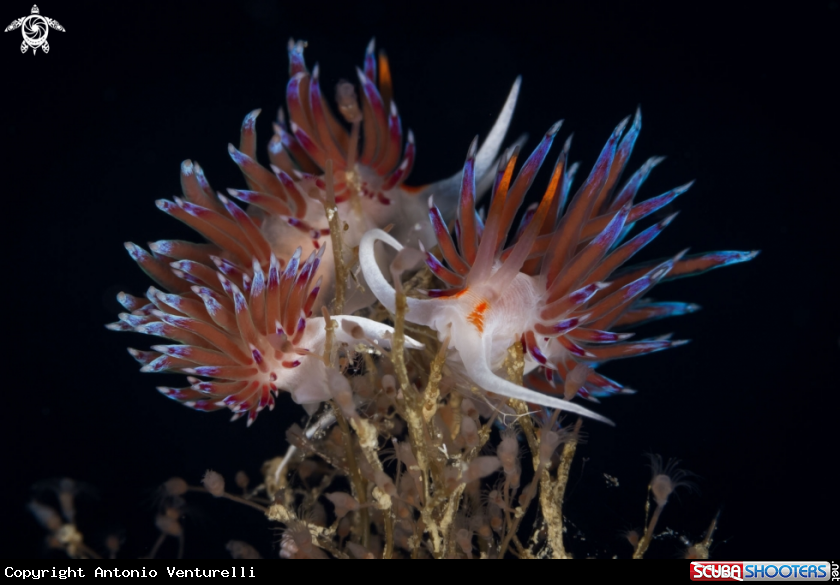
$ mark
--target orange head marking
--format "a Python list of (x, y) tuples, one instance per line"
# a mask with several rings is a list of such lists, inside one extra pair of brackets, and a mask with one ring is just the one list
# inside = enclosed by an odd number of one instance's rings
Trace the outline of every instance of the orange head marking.
[(483, 333), (484, 327), (484, 314), (489, 307), (489, 303), (485, 300), (482, 300), (477, 303), (467, 318), (467, 320), (475, 326), (479, 333)]

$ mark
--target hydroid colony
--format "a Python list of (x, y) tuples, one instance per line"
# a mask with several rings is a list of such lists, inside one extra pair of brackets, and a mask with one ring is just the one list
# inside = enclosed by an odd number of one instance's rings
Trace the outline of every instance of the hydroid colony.
[[(691, 303), (649, 301), (644, 296), (658, 283), (754, 258), (755, 252), (717, 252), (631, 264), (629, 260), (673, 221), (675, 213), (637, 231), (634, 227), (690, 188), (690, 183), (644, 201), (636, 195), (660, 158), (651, 158), (622, 182), (641, 124), (640, 112), (618, 124), (586, 178), (573, 190), (576, 166), (569, 161), (570, 140), (562, 147), (543, 196), (513, 223), (562, 125), (554, 124), (526, 158), (518, 142), (500, 154), (519, 91), (518, 79), (485, 142), (469, 146), (463, 172), (422, 188), (405, 185), (416, 157), (415, 135), (404, 130), (394, 101), (389, 61), (370, 44), (355, 84), (343, 81), (335, 88), (336, 114), (320, 83), (319, 67), (306, 68), (302, 42), (290, 42), (286, 113), (281, 108), (268, 149), (268, 168), (258, 162), (254, 123), (259, 110), (245, 116), (238, 146), (228, 145), (230, 156), (243, 172), (246, 188), (214, 192), (197, 162), (185, 161), (181, 168), (182, 197), (157, 202), (160, 209), (198, 231), (205, 242), (157, 241), (147, 250), (128, 242), (128, 253), (155, 282), (143, 298), (121, 293), (118, 298), (127, 311), (109, 329), (144, 333), (169, 340), (148, 350), (129, 350), (144, 371), (186, 374), (186, 387), (159, 387), (160, 393), (198, 411), (227, 410), (251, 424), (284, 390), (311, 415), (307, 428), (289, 429), (290, 452), (266, 465), (262, 484), (243, 498), (259, 498), (268, 517), (285, 525), (280, 556), (568, 556), (563, 540), (562, 498), (581, 423), (559, 418), (562, 413), (611, 422), (578, 401), (633, 391), (598, 371), (602, 363), (682, 345), (669, 337), (635, 340), (629, 326), (697, 310)], [(523, 532), (520, 522), (532, 502), (539, 502), (534, 533)], [(518, 441), (527, 443), (530, 454), (524, 477)]]

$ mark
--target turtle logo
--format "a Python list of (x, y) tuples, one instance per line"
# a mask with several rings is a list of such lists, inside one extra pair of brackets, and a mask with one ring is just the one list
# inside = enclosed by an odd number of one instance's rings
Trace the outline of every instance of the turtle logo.
[(23, 42), (20, 47), (22, 54), (26, 52), (28, 48), (32, 49), (34, 55), (39, 47), (44, 53), (48, 53), (50, 48), (47, 40), (48, 32), (50, 27), (61, 32), (65, 32), (65, 29), (55, 20), (40, 15), (38, 5), (33, 5), (30, 15), (13, 21), (3, 32), (11, 31), (18, 28), (22, 28)]

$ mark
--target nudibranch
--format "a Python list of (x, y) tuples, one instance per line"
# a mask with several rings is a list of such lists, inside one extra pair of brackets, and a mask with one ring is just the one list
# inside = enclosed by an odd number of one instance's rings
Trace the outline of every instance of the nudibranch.
[[(373, 40), (366, 49), (363, 69), (357, 69), (361, 100), (351, 82), (339, 82), (335, 97), (343, 122), (332, 112), (322, 93), (318, 64), (310, 73), (303, 59), (304, 42), (289, 41), (290, 78), (286, 91), (288, 118), (280, 108), (268, 149), (269, 169), (257, 161), (255, 123), (260, 110), (249, 113), (243, 120), (238, 149), (230, 143), (228, 153), (243, 173), (248, 189), (227, 189), (227, 195), (214, 192), (199, 165), (188, 160), (181, 164), (182, 197), (157, 201), (157, 207), (200, 233), (209, 243), (203, 244), (166, 240), (150, 243), (151, 254), (132, 255), (158, 284), (175, 293), (190, 293), (190, 284), (172, 275), (171, 262), (192, 261), (223, 272), (249, 273), (255, 257), (263, 271), (269, 270), (270, 254), (285, 260), (300, 246), (304, 255), (324, 247), (328, 250), (319, 269), (326, 301), (334, 290), (334, 258), (326, 207), (334, 203), (343, 229), (341, 258), (351, 263), (354, 248), (368, 229), (394, 225), (394, 234), (404, 243), (432, 245), (435, 236), (427, 217), (424, 194), (434, 191), (447, 217), (454, 214), (458, 199), (459, 174), (428, 186), (412, 187), (404, 185), (415, 161), (415, 141), (410, 129), (405, 137), (393, 95), (389, 62), (383, 51), (375, 58)], [(499, 116), (477, 156), (476, 171), (487, 187), (516, 103), (520, 83), (517, 79)], [(349, 312), (372, 303), (372, 297), (359, 294), (345, 307)], [(324, 175), (330, 164), (334, 172), (329, 178)], [(246, 204), (245, 211), (232, 200)]]
[[(265, 407), (273, 409), (278, 391), (288, 390), (296, 402), (312, 409), (330, 398), (326, 364), (322, 359), (327, 334), (324, 317), (310, 318), (320, 287), (320, 281), (311, 286), (324, 250), (312, 254), (301, 263), (301, 251), (299, 247), (282, 269), (276, 255), (270, 254), (268, 273), (263, 272), (257, 260), (253, 260), (252, 277), (230, 277), (187, 259), (176, 263), (176, 275), (191, 284), (191, 295), (168, 294), (151, 286), (144, 300), (122, 292), (117, 299), (128, 311), (119, 315), (120, 320), (107, 326), (113, 330), (138, 332), (172, 340), (174, 344), (152, 346), (151, 351), (129, 350), (145, 372), (187, 374), (190, 386), (183, 388), (157, 387), (162, 394), (200, 412), (229, 408), (234, 420), (246, 414), (249, 427)], [(345, 315), (334, 317), (334, 341), (356, 347), (359, 343), (388, 350), (392, 331), (389, 326), (364, 318)], [(424, 346), (406, 336), (406, 348), (418, 349)], [(127, 248), (132, 255), (144, 254), (140, 248), (128, 243)]]
[[(539, 205), (526, 211), (511, 245), (505, 247), (515, 216), (561, 125), (552, 126), (512, 180), (519, 148), (511, 149), (500, 162), (485, 223), (476, 212), (476, 141), (471, 145), (462, 176), (458, 217), (454, 224), (455, 240), (431, 196), (429, 213), (443, 261), (426, 251), (426, 264), (445, 286), (428, 292), (428, 299), (407, 298), (406, 321), (431, 327), (442, 341), (448, 338), (448, 364), (461, 369), (470, 382), (493, 394), (606, 421), (604, 417), (571, 402), (514, 384), (498, 375), (508, 348), (520, 340), (526, 349), (526, 372), (540, 368), (566, 385), (546, 385), (570, 400), (577, 394), (587, 397), (630, 391), (594, 370), (597, 365), (614, 359), (640, 355), (683, 344), (668, 337), (628, 342), (632, 334), (612, 331), (650, 319), (688, 313), (697, 308), (687, 303), (652, 303), (641, 297), (657, 283), (752, 259), (758, 252), (717, 252), (685, 257), (684, 252), (666, 260), (623, 267), (626, 262), (670, 224), (676, 214), (667, 216), (623, 243), (635, 223), (667, 205), (690, 187), (689, 183), (642, 202), (635, 202), (636, 192), (661, 158), (651, 158), (618, 189), (619, 181), (642, 125), (639, 111), (625, 134), (629, 118), (617, 125), (589, 175), (566, 206), (575, 166), (568, 166), (569, 140), (563, 148)], [(359, 254), (364, 277), (381, 303), (394, 312), (396, 294), (374, 261), (374, 245), (378, 240), (400, 251), (404, 246), (382, 230), (371, 230), (362, 238)]]

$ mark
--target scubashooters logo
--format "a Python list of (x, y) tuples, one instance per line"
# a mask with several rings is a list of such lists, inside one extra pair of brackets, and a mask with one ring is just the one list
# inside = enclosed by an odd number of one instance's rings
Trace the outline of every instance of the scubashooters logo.
[(797, 582), (837, 580), (834, 576), (829, 562), (822, 561), (806, 562), (785, 562), (779, 561), (757, 562), (735, 561), (693, 561), (690, 566), (690, 580), (695, 581), (780, 581)]
[(65, 29), (55, 20), (40, 15), (40, 11), (36, 4), (32, 6), (31, 15), (14, 20), (9, 26), (5, 28), (4, 32), (8, 32), (20, 28), (23, 36), (23, 41), (20, 47), (22, 53), (26, 53), (29, 48), (31, 48), (34, 55), (39, 47), (44, 53), (48, 53), (50, 49), (47, 39), (49, 27), (64, 33)]

